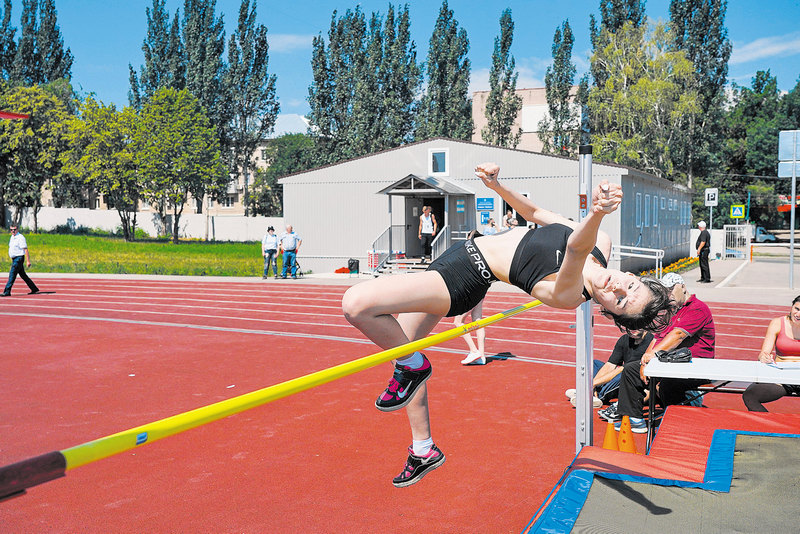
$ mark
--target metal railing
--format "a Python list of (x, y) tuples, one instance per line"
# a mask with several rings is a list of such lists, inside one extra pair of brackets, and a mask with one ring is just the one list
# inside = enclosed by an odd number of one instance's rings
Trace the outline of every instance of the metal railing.
[(663, 271), (663, 259), (665, 254), (664, 250), (621, 245), (612, 245), (612, 259), (619, 259), (623, 257), (631, 257), (651, 259), (655, 260), (656, 266), (656, 277), (661, 278)]
[(370, 255), (369, 259), (369, 268), (374, 272), (376, 272), (385, 265), (386, 262), (391, 259), (394, 253), (394, 248), (404, 242), (405, 225), (393, 225), (388, 227), (374, 240), (368, 253)]
[(440, 231), (431, 244), (432, 253), (431, 254), (431, 260), (438, 258), (441, 254), (449, 248), (451, 241), (451, 229), (449, 225), (445, 225)]

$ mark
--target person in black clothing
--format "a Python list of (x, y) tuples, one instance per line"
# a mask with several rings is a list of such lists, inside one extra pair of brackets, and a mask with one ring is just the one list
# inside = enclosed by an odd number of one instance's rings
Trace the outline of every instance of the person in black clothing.
[(701, 220), (698, 224), (698, 228), (700, 233), (696, 242), (696, 247), (699, 260), (699, 265), (701, 273), (701, 277), (697, 282), (704, 283), (708, 283), (712, 282), (710, 275), (709, 261), (710, 247), (710, 234), (706, 228), (706, 222)]

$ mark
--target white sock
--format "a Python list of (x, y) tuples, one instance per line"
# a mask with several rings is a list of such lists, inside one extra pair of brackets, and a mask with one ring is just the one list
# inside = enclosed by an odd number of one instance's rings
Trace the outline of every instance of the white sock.
[(417, 369), (423, 366), (424, 361), (422, 353), (417, 351), (410, 355), (403, 358), (398, 358), (397, 361), (398, 364), (410, 367), (412, 369)]
[(414, 455), (419, 456), (423, 456), (427, 454), (431, 449), (434, 444), (432, 437), (422, 440), (412, 440), (412, 447)]

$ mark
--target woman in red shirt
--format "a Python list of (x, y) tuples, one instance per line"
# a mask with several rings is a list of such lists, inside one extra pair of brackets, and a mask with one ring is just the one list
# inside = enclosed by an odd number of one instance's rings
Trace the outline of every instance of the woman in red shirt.
[[(774, 319), (770, 322), (759, 355), (759, 361), (769, 364), (778, 361), (800, 361), (800, 295), (793, 300), (789, 314)], [(749, 411), (767, 412), (768, 410), (762, 405), (766, 402), (771, 402), (787, 395), (800, 394), (800, 386), (790, 385), (753, 383), (747, 388), (743, 395), (743, 400)]]

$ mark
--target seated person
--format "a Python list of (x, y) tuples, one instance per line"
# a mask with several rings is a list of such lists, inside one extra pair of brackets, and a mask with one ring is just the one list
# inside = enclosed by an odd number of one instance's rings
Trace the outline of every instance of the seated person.
[[(593, 381), (594, 395), (593, 404), (594, 408), (599, 408), (603, 405), (618, 397), (620, 378), (624, 364), (631, 362), (639, 362), (650, 343), (653, 339), (653, 335), (643, 330), (629, 330), (618, 339), (611, 354), (605, 363), (598, 359), (594, 359), (594, 377)], [(576, 407), (576, 389), (568, 389), (565, 393), (572, 405)]]
[[(629, 415), (633, 433), (647, 433), (647, 425), (643, 418), (643, 405), (646, 385), (648, 381), (643, 373), (645, 365), (654, 357), (657, 351), (688, 347), (694, 358), (714, 358), (715, 327), (712, 315), (708, 306), (694, 295), (689, 295), (682, 277), (674, 273), (669, 273), (660, 280), (664, 285), (671, 288), (672, 297), (679, 308), (666, 328), (657, 334), (639, 363), (635, 362), (624, 365), (620, 388), (618, 407), (620, 417)], [(686, 398), (686, 392), (706, 383), (706, 379), (665, 378), (660, 380), (657, 393), (660, 404), (664, 407), (683, 402)], [(617, 421), (614, 426), (618, 431), (621, 423)]]
[[(800, 295), (793, 300), (789, 315), (775, 318), (769, 324), (759, 355), (759, 361), (766, 363), (771, 363), (783, 361), (800, 361)], [(743, 401), (749, 411), (765, 412), (769, 411), (762, 404), (766, 402), (771, 402), (787, 395), (800, 394), (800, 386), (765, 383), (754, 383), (747, 388), (743, 395)]]

